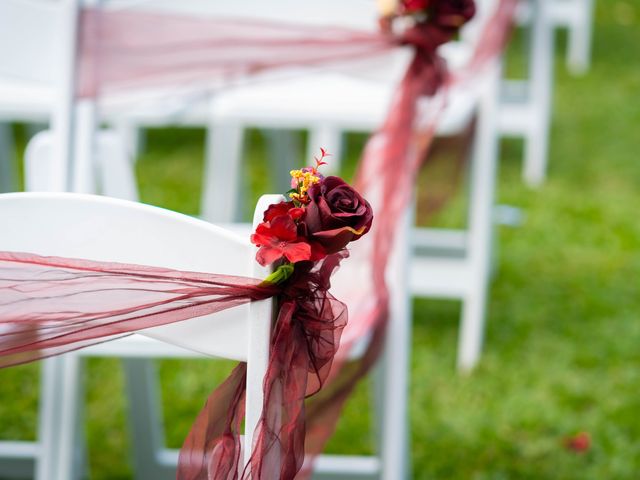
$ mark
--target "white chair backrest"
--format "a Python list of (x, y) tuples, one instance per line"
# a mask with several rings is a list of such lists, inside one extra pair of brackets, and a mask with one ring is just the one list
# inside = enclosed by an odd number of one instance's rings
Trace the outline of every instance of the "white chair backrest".
[(1, 0), (0, 5), (0, 78), (51, 88), (54, 100), (50, 107), (51, 130), (55, 132), (55, 141), (52, 146), (51, 154), (53, 159), (51, 175), (53, 190), (66, 190), (68, 182), (68, 166), (70, 162), (73, 122), (74, 88), (78, 0)]
[[(120, 135), (111, 130), (102, 130), (93, 141), (93, 161), (85, 166), (92, 170), (86, 175), (87, 181), (81, 193), (99, 193), (112, 197), (134, 201), (138, 200), (137, 188), (135, 174)], [(25, 190), (32, 192), (53, 192), (58, 191), (54, 182), (53, 169), (55, 165), (53, 161), (53, 150), (56, 138), (52, 131), (46, 130), (37, 133), (27, 144), (24, 157), (24, 168)], [(91, 133), (85, 131), (86, 136)]]
[(60, 60), (63, 53), (62, 38), (60, 34), (64, 29), (65, 12), (61, 1), (31, 0), (1, 0), (0, 5), (0, 75), (24, 81), (32, 81), (44, 83), (56, 83), (60, 80), (61, 70)]
[[(347, 28), (367, 32), (377, 32), (379, 12), (376, 0), (333, 0), (311, 1), (287, 0), (258, 0), (236, 1), (211, 0), (103, 0), (102, 5), (107, 8), (127, 10), (131, 9), (154, 12), (170, 12), (180, 15), (187, 15), (203, 18), (241, 19), (271, 21), (300, 26), (322, 26)], [(400, 48), (385, 53), (333, 64), (322, 64), (309, 66), (325, 71), (335, 71), (366, 78), (379, 79), (396, 78), (404, 71), (410, 51), (404, 48)], [(252, 78), (267, 79), (278, 78), (284, 71), (285, 79), (293, 72), (298, 71), (295, 67), (262, 72)]]
[[(0, 222), (3, 226), (3, 233), (0, 237), (0, 250), (29, 252), (37, 254), (158, 266), (181, 270), (215, 273), (264, 278), (270, 270), (258, 265), (254, 258), (255, 248), (248, 240), (214, 225), (180, 214), (152, 206), (105, 197), (64, 193), (12, 193), (0, 195)], [(262, 382), (267, 368), (272, 311), (272, 300), (266, 300), (234, 308), (213, 315), (200, 317), (170, 325), (143, 330), (142, 334), (172, 344), (209, 355), (248, 362), (245, 432), (253, 432), (262, 410)], [(262, 214), (269, 204), (280, 201), (282, 197), (277, 195), (265, 195), (258, 201), (255, 217), (256, 223), (262, 220)], [(250, 449), (245, 449), (245, 461), (249, 459)]]
[[(211, 224), (167, 210), (138, 203), (97, 196), (60, 193), (18, 193), (0, 195), (0, 220), (3, 226), (3, 234), (0, 239), (0, 250), (29, 252), (35, 254), (157, 266), (180, 270), (206, 272), (254, 277), (266, 276), (269, 272), (257, 264), (253, 257), (255, 249), (248, 240)], [(144, 331), (149, 335), (205, 354), (245, 360), (248, 356), (247, 345), (248, 323), (240, 318), (247, 317), (248, 307), (242, 307), (208, 318), (204, 317), (180, 324)]]

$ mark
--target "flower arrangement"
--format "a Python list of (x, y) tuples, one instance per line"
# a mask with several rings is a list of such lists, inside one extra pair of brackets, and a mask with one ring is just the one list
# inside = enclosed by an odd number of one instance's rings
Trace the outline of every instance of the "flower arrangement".
[(339, 177), (322, 175), (318, 169), (327, 164), (325, 160), (330, 155), (322, 148), (320, 158), (315, 157), (315, 166), (291, 171), (291, 190), (285, 193), (290, 200), (271, 205), (264, 213), (263, 222), (259, 224), (251, 237), (251, 242), (259, 247), (255, 259), (263, 266), (281, 262), (277, 269), (267, 280), (278, 283), (289, 277), (293, 271), (295, 264), (302, 262), (316, 262), (343, 249), (351, 242), (357, 240), (369, 231), (374, 218), (370, 204), (351, 186)]
[(388, 33), (392, 32), (392, 22), (398, 18), (408, 18), (415, 24), (425, 24), (429, 23), (442, 29), (449, 30), (455, 32), (475, 14), (475, 4), (473, 0), (379, 0), (380, 22), (381, 30)]

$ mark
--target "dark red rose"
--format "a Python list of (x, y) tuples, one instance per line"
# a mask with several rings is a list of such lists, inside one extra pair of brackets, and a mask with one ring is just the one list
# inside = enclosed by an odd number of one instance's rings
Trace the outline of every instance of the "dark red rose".
[(474, 16), (475, 12), (475, 4), (474, 0), (439, 0), (434, 3), (433, 8), (431, 12), (432, 16), (431, 22), (441, 27), (453, 30), (457, 32), (462, 26)]
[(402, 12), (409, 14), (414, 12), (423, 11), (427, 9), (432, 2), (432, 0), (402, 0)]
[(350, 242), (356, 240), (369, 231), (373, 220), (373, 213), (370, 205), (358, 192), (340, 178), (333, 176), (329, 176), (311, 187), (308, 192), (310, 201), (306, 208), (304, 220), (309, 238), (323, 246), (327, 254), (338, 252)]

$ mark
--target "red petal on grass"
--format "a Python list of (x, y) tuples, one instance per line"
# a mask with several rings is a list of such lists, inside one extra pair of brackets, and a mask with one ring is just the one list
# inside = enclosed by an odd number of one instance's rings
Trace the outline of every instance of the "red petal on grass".
[(591, 445), (591, 439), (589, 433), (585, 432), (580, 432), (575, 435), (571, 437), (566, 438), (564, 444), (566, 448), (575, 452), (580, 453), (586, 452), (590, 449)]

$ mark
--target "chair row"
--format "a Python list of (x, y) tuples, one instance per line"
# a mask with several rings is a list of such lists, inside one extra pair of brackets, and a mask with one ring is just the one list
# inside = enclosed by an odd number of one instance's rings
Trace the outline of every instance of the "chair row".
[[(11, 195), (1, 199), (0, 211), (15, 225), (15, 236), (6, 238), (0, 248), (32, 251), (38, 253), (157, 264), (179, 268), (220, 272), (217, 263), (193, 265), (195, 258), (207, 258), (214, 243), (211, 225), (152, 209), (142, 208), (112, 200), (50, 194), (33, 196)], [(43, 368), (38, 441), (36, 445), (12, 442), (0, 443), (0, 471), (12, 476), (29, 476), (33, 470), (38, 479), (70, 479), (82, 476), (81, 437), (78, 432), (82, 400), (80, 379), (81, 357), (88, 356), (144, 357), (126, 362), (134, 436), (136, 473), (139, 478), (174, 478), (176, 454), (163, 447), (157, 412), (153, 407), (157, 402), (156, 380), (150, 358), (172, 356), (189, 356), (193, 354), (138, 338), (129, 341), (120, 341), (46, 361)], [(43, 191), (70, 189), (88, 191), (98, 184), (103, 193), (132, 199), (136, 195), (129, 162), (117, 131), (97, 129), (96, 107), (88, 102), (78, 102), (68, 98), (54, 109), (50, 129), (37, 135), (29, 144), (26, 154), (26, 182), (29, 189)], [(396, 320), (388, 335), (387, 355), (395, 360), (382, 370), (381, 380), (391, 382), (380, 388), (386, 398), (380, 416), (383, 441), (379, 458), (320, 458), (319, 469), (330, 476), (342, 478), (345, 473), (366, 473), (384, 478), (401, 478), (405, 476), (407, 448), (407, 428), (406, 411), (409, 313), (407, 297), (396, 294), (392, 307)], [(28, 4), (30, 20), (49, 18), (51, 25), (69, 25), (69, 18), (77, 14), (72, 5), (64, 3), (59, 11), (51, 5)], [(255, 421), (260, 406), (261, 366), (259, 362), (249, 386), (247, 432)], [(96, 209), (102, 209), (101, 228), (91, 230), (93, 241), (88, 243), (85, 237), (88, 232), (71, 227), (86, 224), (86, 218), (94, 218)], [(193, 236), (201, 236), (205, 252), (194, 256)], [(402, 267), (393, 270), (402, 274), (391, 283), (406, 291), (403, 285), (407, 278)], [(134, 225), (144, 233), (132, 240), (126, 234)], [(236, 259), (232, 265), (250, 265), (249, 261)], [(189, 252), (188, 256), (172, 256), (166, 252)], [(258, 348), (247, 350), (259, 361)], [(82, 154), (86, 154), (87, 162), (75, 161)], [(265, 207), (264, 202), (255, 210), (261, 214)], [(54, 207), (52, 211), (42, 209), (42, 204)], [(185, 337), (181, 329), (173, 338)], [(264, 342), (268, 338), (263, 331), (259, 339)], [(60, 81), (61, 90), (68, 88), (64, 81)], [(407, 253), (409, 248), (399, 248), (398, 252)], [(248, 234), (240, 243), (247, 245)], [(149, 244), (158, 246), (150, 252)], [(231, 358), (248, 359), (243, 355)], [(66, 44), (74, 52), (73, 44)]]
[[(536, 93), (548, 99), (535, 105), (547, 105), (533, 113), (529, 106), (518, 111), (498, 102), (498, 66), (494, 67), (478, 92), (454, 91), (438, 134), (451, 135), (466, 127), (474, 114), (479, 117), (470, 163), (470, 206), (466, 232), (413, 231), (407, 238), (413, 259), (398, 280), (398, 286), (408, 282), (408, 288), (397, 290), (393, 299), (400, 312), (392, 324), (389, 351), (401, 352), (390, 377), (397, 388), (382, 390), (401, 392), (384, 403), (387, 420), (391, 409), (397, 413), (386, 424), (403, 426), (395, 431), (387, 430), (388, 437), (382, 449), (384, 460), (361, 461), (362, 470), (386, 478), (402, 478), (406, 463), (406, 385), (408, 345), (409, 292), (419, 295), (462, 299), (463, 315), (458, 358), (461, 369), (473, 368), (480, 354), (490, 268), (498, 132), (513, 128), (515, 118), (527, 126), (520, 127), (530, 145), (543, 146), (528, 156), (546, 159), (551, 75), (551, 30), (541, 1), (533, 22), (534, 49), (547, 55), (532, 55), (532, 74), (543, 72), (548, 90)], [(222, 215), (211, 205), (237, 205), (243, 131), (248, 127), (307, 128), (311, 131), (310, 149), (322, 145), (339, 154), (342, 131), (373, 131), (379, 124), (406, 56), (403, 52), (393, 57), (398, 67), (368, 70), (351, 76), (335, 72), (311, 78), (300, 76), (285, 84), (266, 84), (244, 87), (215, 97), (190, 115), (188, 122), (208, 127), (208, 161), (203, 216), (210, 220), (229, 222), (236, 218)], [(159, 117), (114, 116), (105, 118), (117, 129), (99, 130), (100, 113), (90, 101), (74, 102), (71, 84), (74, 46), (73, 32), (61, 37), (59, 28), (73, 29), (78, 6), (75, 2), (60, 0), (61, 9), (48, 4), (48, 24), (32, 31), (49, 32), (51, 52), (45, 52), (42, 44), (33, 46), (31, 61), (36, 65), (40, 56), (62, 59), (45, 72), (29, 72), (43, 85), (53, 79), (45, 77), (57, 71), (57, 105), (52, 109), (50, 96), (44, 118), (34, 114), (29, 120), (51, 120), (51, 128), (33, 139), (27, 152), (26, 179), (29, 190), (68, 190), (93, 192), (97, 184), (106, 195), (135, 200), (137, 195), (128, 153), (139, 128), (168, 121)], [(56, 429), (67, 428), (59, 449), (48, 461), (46, 455), (40, 459), (39, 478), (73, 478), (73, 449), (77, 419), (72, 416), (81, 394), (71, 386), (77, 384), (78, 358), (50, 360), (43, 384), (48, 390), (43, 399), (40, 424), (51, 428), (41, 438), (45, 442)], [(159, 428), (149, 404), (154, 401), (152, 365), (145, 361), (128, 363), (127, 373), (133, 385), (145, 385), (149, 388), (130, 389), (137, 434)], [(160, 478), (172, 470), (175, 458), (164, 450), (158, 436), (136, 457), (141, 478)], [(469, 38), (448, 50), (453, 64), (463, 65), (473, 43)], [(340, 458), (320, 463), (339, 477), (345, 464)], [(62, 407), (71, 415), (52, 427), (52, 412)], [(29, 21), (40, 19), (37, 2), (21, 1), (29, 7)], [(456, 251), (450, 258), (432, 253), (444, 245)], [(540, 182), (540, 160), (529, 182)], [(127, 356), (128, 350), (117, 351), (108, 355)], [(540, 84), (531, 78), (530, 89)], [(38, 96), (24, 95), (37, 102)], [(60, 384), (70, 385), (61, 392)], [(10, 8), (13, 0), (2, 6)], [(21, 32), (9, 31), (15, 37)]]

